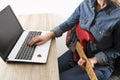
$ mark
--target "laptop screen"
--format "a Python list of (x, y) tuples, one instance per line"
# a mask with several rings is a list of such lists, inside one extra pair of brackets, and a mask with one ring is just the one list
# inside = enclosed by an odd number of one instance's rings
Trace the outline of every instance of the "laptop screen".
[(15, 15), (12, 10), (10, 6), (8, 6), (0, 12), (0, 55), (5, 61), (5, 59), (9, 54), (11, 50), (20, 36), (22, 34), (23, 30)]

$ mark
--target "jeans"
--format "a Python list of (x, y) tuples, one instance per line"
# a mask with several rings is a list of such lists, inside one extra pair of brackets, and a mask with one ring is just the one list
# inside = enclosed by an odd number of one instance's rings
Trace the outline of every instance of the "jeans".
[[(75, 61), (74, 63), (73, 56), (73, 52), (70, 50), (68, 50), (68, 51), (63, 54), (63, 55), (58, 58), (59, 72), (60, 76), (60, 80), (90, 80), (85, 70), (82, 70), (80, 66), (79, 67)], [(109, 68), (109, 66), (105, 66), (95, 65), (94, 70), (95, 73), (98, 78), (98, 80), (107, 80), (110, 76), (112, 73), (112, 72)]]

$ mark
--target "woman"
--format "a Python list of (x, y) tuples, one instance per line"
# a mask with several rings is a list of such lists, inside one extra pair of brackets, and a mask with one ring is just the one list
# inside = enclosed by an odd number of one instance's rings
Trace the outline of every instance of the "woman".
[[(120, 44), (119, 40), (120, 30), (120, 7), (119, 7), (116, 5), (110, 0), (84, 0), (76, 9), (70, 17), (63, 23), (53, 29), (47, 34), (43, 36), (38, 36), (32, 39), (29, 43), (30, 46), (34, 44), (36, 45), (40, 45), (45, 43), (46, 42), (50, 39), (55, 37), (59, 37), (65, 32), (71, 29), (75, 25), (79, 23), (80, 23), (81, 28), (82, 28), (90, 32), (93, 36), (95, 40), (94, 43), (88, 43), (87, 45), (86, 54), (94, 69), (95, 73), (99, 80), (107, 80), (110, 76), (114, 70), (114, 67), (115, 59), (120, 56), (120, 49), (119, 51)], [(81, 58), (76, 62), (74, 61), (73, 56), (73, 52), (70, 50), (68, 50), (68, 51), (58, 58), (59, 70), (60, 76), (60, 80), (90, 80), (87, 74), (82, 68), (84, 68), (85, 60)]]

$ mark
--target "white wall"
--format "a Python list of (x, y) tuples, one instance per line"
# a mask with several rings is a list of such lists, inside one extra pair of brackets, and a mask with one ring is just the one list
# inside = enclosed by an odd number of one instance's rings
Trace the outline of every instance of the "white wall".
[[(54, 16), (55, 26), (59, 24), (68, 18), (74, 10), (80, 3), (83, 0), (0, 0), (0, 10), (4, 8), (5, 6), (10, 5), (11, 5), (12, 9), (14, 10), (15, 14), (25, 14), (40, 13), (52, 13)], [(65, 51), (66, 51), (67, 48), (65, 46), (65, 33), (64, 36), (58, 39), (57, 40), (57, 48), (58, 54), (63, 53)]]
[(61, 23), (61, 19), (63, 22), (74, 10), (79, 4), (82, 0), (0, 0), (0, 9), (4, 8), (6, 5), (11, 5), (11, 6), (16, 14), (24, 14), (39, 13), (53, 13), (56, 17), (57, 15), (58, 22), (57, 20), (58, 24), (60, 20)]

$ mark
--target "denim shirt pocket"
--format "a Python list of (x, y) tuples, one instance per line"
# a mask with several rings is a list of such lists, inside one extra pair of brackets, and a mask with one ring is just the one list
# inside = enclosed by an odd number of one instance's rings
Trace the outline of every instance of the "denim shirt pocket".
[[(91, 31), (95, 39), (95, 43), (96, 43), (98, 48), (103, 49), (104, 49), (112, 45), (112, 37), (111, 36), (112, 30), (110, 30), (110, 26), (105, 26), (105, 25), (101, 23), (101, 24), (98, 25), (91, 28)], [(104, 45), (104, 46), (103, 47), (103, 45)]]
[(105, 26), (101, 23), (99, 24), (98, 24), (93, 27), (91, 27), (91, 31), (94, 36), (97, 42), (98, 40), (98, 42), (101, 41), (102, 38), (108, 35), (107, 31), (107, 27), (106, 29)]
[(94, 37), (97, 42), (99, 42), (101, 39), (103, 34), (103, 30), (102, 32), (98, 24), (96, 27), (96, 24), (93, 28), (92, 26), (91, 29), (90, 29), (92, 34), (93, 34)]
[(87, 16), (83, 15), (81, 15), (79, 21), (81, 25), (81, 26), (85, 26), (86, 25), (88, 21)]

